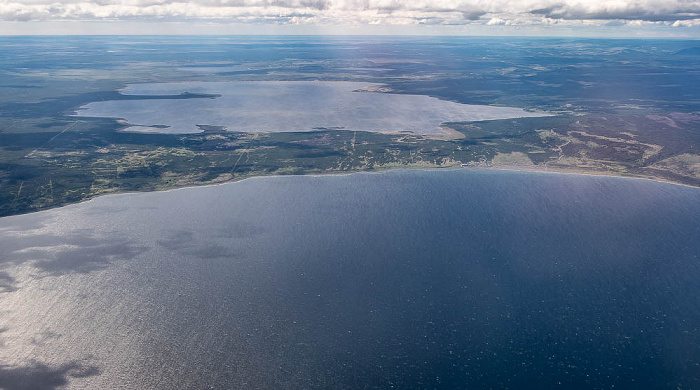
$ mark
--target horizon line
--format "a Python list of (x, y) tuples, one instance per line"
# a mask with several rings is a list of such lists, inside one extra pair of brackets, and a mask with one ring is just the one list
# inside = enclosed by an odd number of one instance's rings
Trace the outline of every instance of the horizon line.
[(673, 40), (700, 41), (700, 37), (676, 36), (637, 36), (589, 35), (568, 35), (506, 34), (387, 34), (357, 34), (325, 33), (321, 34), (315, 33), (297, 33), (293, 34), (269, 33), (235, 33), (227, 34), (223, 33), (193, 34), (172, 33), (129, 34), (93, 33), (89, 34), (71, 33), (60, 33), (12, 34), (0, 33), (0, 37), (290, 37), (329, 37), (396, 38), (404, 37), (409, 38), (500, 38), (504, 39), (513, 38), (544, 39), (598, 39), (621, 40)]

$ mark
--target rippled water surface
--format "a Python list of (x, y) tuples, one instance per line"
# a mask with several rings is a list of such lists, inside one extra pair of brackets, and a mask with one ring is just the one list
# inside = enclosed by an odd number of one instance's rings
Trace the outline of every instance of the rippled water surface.
[(17, 388), (156, 388), (520, 388), (685, 388), (700, 388), (700, 210), (700, 190), (641, 180), (570, 175), (465, 170), (461, 171), (408, 171), (340, 176), (258, 178), (230, 184), (165, 192), (106, 196), (78, 205), (0, 220), (0, 387)]

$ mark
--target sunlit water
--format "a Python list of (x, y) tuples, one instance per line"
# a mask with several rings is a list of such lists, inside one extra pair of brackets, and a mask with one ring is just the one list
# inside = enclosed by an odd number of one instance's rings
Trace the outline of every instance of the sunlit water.
[(125, 119), (131, 126), (127, 131), (159, 133), (194, 133), (203, 131), (199, 126), (221, 126), (230, 131), (245, 132), (280, 132), (311, 131), (322, 128), (392, 133), (405, 131), (422, 134), (439, 134), (445, 132), (439, 128), (444, 122), (459, 122), (543, 116), (548, 114), (526, 111), (520, 108), (461, 104), (427, 96), (358, 91), (379, 86), (368, 83), (315, 81), (235, 81), (231, 82), (189, 82), (133, 84), (121, 92), (126, 95), (159, 96), (178, 95), (184, 93), (221, 95), (214, 98), (127, 100), (117, 100), (89, 103), (78, 110), (77, 115), (91, 117), (109, 117)]
[(0, 220), (0, 383), (3, 388), (54, 388), (66, 383), (72, 388), (174, 389), (179, 388), (532, 388), (683, 388), (700, 388), (700, 239), (700, 190), (642, 180), (568, 175), (465, 170), (461, 171), (408, 171), (340, 176), (259, 178), (225, 185), (164, 192), (105, 196), (82, 204)]

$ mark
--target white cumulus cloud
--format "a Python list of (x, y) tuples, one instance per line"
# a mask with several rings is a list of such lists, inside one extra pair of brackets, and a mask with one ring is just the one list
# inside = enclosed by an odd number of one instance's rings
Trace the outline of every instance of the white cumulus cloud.
[(253, 22), (291, 24), (308, 24), (319, 23), (342, 24), (439, 24), (449, 25), (470, 24), (498, 25), (546, 24), (588, 21), (596, 21), (600, 23), (621, 23), (631, 25), (640, 22), (656, 22), (681, 27), (700, 25), (700, 0), (524, 0), (520, 1), (502, 0), (66, 0), (58, 2), (51, 0), (0, 0), (0, 20), (109, 20), (113, 19), (226, 20), (237, 22)]

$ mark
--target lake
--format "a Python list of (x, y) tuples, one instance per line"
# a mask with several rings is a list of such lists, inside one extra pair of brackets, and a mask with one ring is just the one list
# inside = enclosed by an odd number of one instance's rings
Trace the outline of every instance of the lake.
[(381, 93), (376, 91), (381, 85), (358, 82), (336, 81), (234, 81), (212, 82), (191, 81), (187, 82), (133, 84), (121, 91), (122, 95), (150, 97), (175, 96), (185, 93), (218, 96), (213, 98), (114, 100), (89, 103), (78, 110), (77, 116), (119, 118), (126, 120), (130, 126), (126, 131), (154, 133), (195, 133), (203, 131), (201, 126), (215, 126), (238, 132), (287, 132), (335, 129), (392, 133), (407, 131), (420, 134), (446, 134), (441, 125), (446, 122), (463, 122), (528, 117), (549, 116), (545, 113), (526, 111), (520, 108), (463, 104), (421, 95)]
[(68, 387), (79, 389), (112, 388), (521, 388), (700, 388), (700, 193), (699, 189), (637, 179), (485, 170), (439, 171), (395, 171), (377, 174), (256, 178), (236, 183), (163, 192), (113, 195), (53, 210), (0, 219), (0, 387), (11, 389)]

